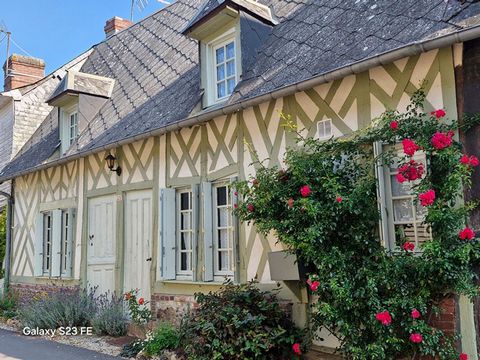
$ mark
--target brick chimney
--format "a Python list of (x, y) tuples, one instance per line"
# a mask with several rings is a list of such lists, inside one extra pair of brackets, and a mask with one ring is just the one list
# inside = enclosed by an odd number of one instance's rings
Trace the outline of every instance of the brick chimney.
[(44, 78), (45, 62), (41, 59), (24, 56), (16, 54), (12, 54), (4, 64), (3, 68), (5, 76), (4, 85), (4, 91), (8, 91), (27, 85), (34, 83), (43, 78)]
[(134, 23), (129, 20), (118, 17), (114, 17), (106, 21), (106, 26), (105, 24), (104, 30), (106, 37), (107, 38), (131, 26)]

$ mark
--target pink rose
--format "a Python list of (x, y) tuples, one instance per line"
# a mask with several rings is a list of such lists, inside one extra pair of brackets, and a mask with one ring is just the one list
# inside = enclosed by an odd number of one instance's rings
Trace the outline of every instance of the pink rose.
[(402, 139), (403, 150), (405, 154), (409, 156), (413, 156), (415, 153), (419, 148), (419, 147), (413, 140), (409, 139), (404, 139), (403, 141)]
[(310, 196), (311, 192), (311, 190), (309, 186), (307, 185), (305, 185), (301, 187), (300, 192), (302, 196), (302, 197), (306, 197)]
[(295, 354), (297, 355), (301, 355), (302, 353), (301, 348), (299, 343), (296, 343), (292, 345), (292, 349)]
[(434, 111), (433, 112), (432, 110), (431, 115), (436, 117), (438, 119), (443, 117), (447, 114), (446, 113), (443, 109), (439, 109)]
[(339, 203), (340, 203), (344, 200), (343, 199), (341, 196), (337, 196), (336, 198), (336, 202)]
[(421, 203), (422, 206), (428, 206), (432, 205), (435, 199), (435, 191), (432, 189), (431, 189), (426, 192), (419, 195), (419, 199)]
[(435, 149), (440, 150), (448, 147), (451, 146), (452, 142), (452, 138), (454, 134), (451, 130), (447, 133), (442, 133), (437, 131), (433, 136), (431, 140), (432, 144), (433, 145)]
[(408, 242), (405, 242), (402, 246), (403, 249), (408, 252), (409, 251), (413, 251), (415, 247), (415, 244), (411, 242), (406, 241)]
[(248, 205), (247, 203), (247, 208), (248, 212), (254, 212), (255, 208), (253, 204), (249, 203)]
[(420, 318), (421, 314), (417, 309), (413, 309), (411, 313), (411, 317), (414, 319), (416, 319)]
[(421, 334), (417, 333), (414, 333), (410, 335), (410, 341), (414, 343), (421, 343), (423, 340), (423, 336)]
[(475, 237), (475, 233), (474, 232), (471, 228), (467, 227), (460, 231), (458, 235), (461, 240), (471, 240)]
[(461, 353), (459, 356), (459, 360), (468, 360), (468, 355), (465, 353)]
[(396, 121), (392, 121), (390, 124), (390, 128), (393, 130), (397, 130), (398, 128), (398, 122)]
[(387, 326), (391, 324), (392, 320), (390, 313), (387, 311), (382, 311), (384, 312), (377, 313), (376, 316), (376, 320), (378, 320), (382, 325)]

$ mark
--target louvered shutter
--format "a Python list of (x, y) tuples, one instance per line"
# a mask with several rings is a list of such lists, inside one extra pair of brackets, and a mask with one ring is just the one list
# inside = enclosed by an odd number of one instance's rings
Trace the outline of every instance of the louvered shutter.
[(68, 217), (68, 222), (69, 222), (68, 226), (67, 237), (65, 244), (66, 248), (65, 255), (65, 264), (64, 277), (72, 277), (72, 267), (74, 252), (74, 247), (75, 241), (74, 241), (76, 225), (76, 209), (70, 209), (67, 211)]
[(233, 232), (233, 242), (234, 264), (234, 278), (235, 282), (240, 283), (240, 254), (239, 233), (239, 218), (235, 215), (234, 210), (238, 204), (238, 195), (234, 187), (234, 183), (239, 179), (236, 177), (230, 177), (230, 192), (232, 208), (233, 214), (232, 212)]
[(63, 223), (62, 218), (62, 210), (53, 210), (52, 213), (52, 228), (51, 251), (51, 277), (59, 277), (61, 274), (61, 261), (62, 253), (61, 249), (62, 241)]
[(203, 211), (203, 232), (204, 254), (204, 281), (209, 282), (214, 280), (214, 269), (213, 250), (214, 252), (213, 243), (213, 218), (212, 213), (213, 209), (212, 200), (212, 184), (208, 182), (203, 182), (202, 185)]
[(159, 232), (160, 256), (158, 257), (159, 261), (159, 277), (164, 280), (174, 280), (176, 277), (176, 193), (174, 189), (165, 188), (160, 190), (160, 211)]
[(35, 242), (34, 253), (35, 259), (34, 276), (38, 277), (43, 275), (43, 248), (44, 226), (44, 213), (40, 213), (36, 215), (35, 228)]

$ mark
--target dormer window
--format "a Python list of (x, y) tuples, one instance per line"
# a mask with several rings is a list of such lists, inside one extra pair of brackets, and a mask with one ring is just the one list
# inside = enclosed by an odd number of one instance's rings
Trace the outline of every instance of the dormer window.
[(78, 112), (76, 111), (70, 114), (69, 115), (69, 138), (68, 140), (70, 147), (78, 136)]
[(237, 82), (236, 57), (236, 48), (234, 39), (229, 39), (221, 43), (213, 48), (215, 53), (215, 75), (216, 91), (215, 95), (216, 101), (222, 100), (232, 94)]
[(262, 45), (264, 41), (270, 35), (272, 27), (277, 24), (270, 8), (254, 0), (224, 0), (220, 1), (206, 1), (204, 5), (183, 31), (184, 34), (199, 41), (201, 72), (201, 87), (204, 92), (201, 106), (205, 108), (218, 105), (229, 100), (242, 78), (242, 70), (247, 71), (255, 60), (256, 52)]

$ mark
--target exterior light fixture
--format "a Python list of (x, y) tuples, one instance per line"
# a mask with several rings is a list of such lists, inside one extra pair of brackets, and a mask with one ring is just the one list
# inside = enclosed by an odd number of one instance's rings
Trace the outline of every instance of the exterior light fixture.
[(116, 172), (118, 176), (120, 176), (122, 172), (122, 171), (121, 167), (117, 165), (116, 169), (115, 166), (116, 157), (109, 153), (106, 157), (105, 159), (108, 167), (110, 171), (115, 172)]

